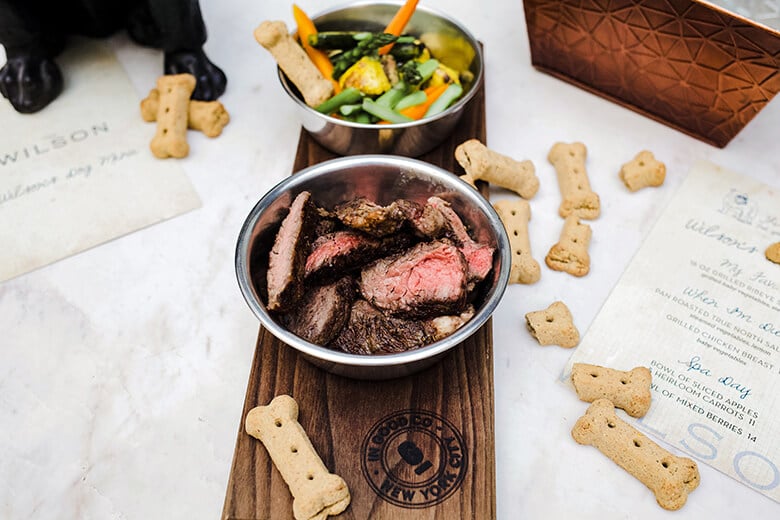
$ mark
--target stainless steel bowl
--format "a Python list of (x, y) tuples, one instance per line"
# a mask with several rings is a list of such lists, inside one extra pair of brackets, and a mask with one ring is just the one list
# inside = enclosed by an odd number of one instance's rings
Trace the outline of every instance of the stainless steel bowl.
[[(508, 282), (510, 263), (509, 242), (502, 223), (489, 202), (470, 186), (454, 175), (438, 167), (415, 159), (384, 155), (362, 155), (335, 159), (312, 166), (282, 181), (261, 198), (248, 215), (238, 238), (235, 261), (238, 283), (249, 306), (265, 328), (287, 345), (297, 350), (310, 362), (332, 373), (359, 379), (385, 379), (407, 375), (430, 366), (480, 328), (491, 315), (502, 297)], [(318, 205), (327, 208), (356, 197), (365, 197), (385, 206), (400, 197), (421, 202), (434, 194), (450, 202), (476, 239), (497, 248), (488, 281), (482, 282), (476, 303), (477, 309), (473, 318), (453, 334), (439, 341), (418, 349), (394, 354), (372, 355), (355, 355), (329, 349), (306, 341), (288, 331), (269, 314), (265, 307), (266, 282), (265, 277), (270, 249), (281, 221), (287, 213), (292, 200), (302, 191), (309, 191)]]
[[(460, 57), (473, 55), (468, 68), (474, 77), (459, 100), (443, 112), (435, 116), (408, 123), (375, 125), (350, 122), (317, 112), (305, 103), (295, 87), (287, 79), (283, 72), (278, 71), (280, 81), (284, 89), (297, 106), (302, 125), (313, 138), (324, 147), (340, 155), (373, 154), (391, 154), (416, 157), (429, 151), (449, 136), (462, 115), (465, 108), (474, 96), (483, 76), (483, 59), (480, 45), (467, 29), (446, 15), (419, 5), (406, 28), (406, 33), (418, 36), (424, 33), (437, 33), (442, 40), (452, 42), (451, 49), (459, 45), (464, 46), (465, 52), (452, 51)], [(360, 2), (328, 10), (312, 18), (318, 30), (362, 30), (381, 31), (397, 11), (401, 3)]]

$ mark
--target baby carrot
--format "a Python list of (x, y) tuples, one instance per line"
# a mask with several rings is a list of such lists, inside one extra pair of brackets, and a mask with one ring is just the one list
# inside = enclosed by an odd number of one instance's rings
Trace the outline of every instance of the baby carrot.
[(334, 87), (334, 93), (339, 93), (341, 89), (337, 81), (333, 80), (333, 65), (326, 53), (321, 50), (316, 49), (309, 44), (309, 36), (318, 32), (313, 22), (303, 10), (295, 4), (293, 4), (293, 15), (297, 25), (297, 29), (301, 44), (309, 57), (323, 76), (332, 82)]
[[(384, 31), (385, 32), (396, 36), (400, 36), (413, 14), (418, 4), (419, 0), (407, 0), (398, 10), (393, 18), (388, 24)], [(379, 53), (381, 55), (386, 54), (391, 49), (393, 44), (392, 43), (380, 48)]]

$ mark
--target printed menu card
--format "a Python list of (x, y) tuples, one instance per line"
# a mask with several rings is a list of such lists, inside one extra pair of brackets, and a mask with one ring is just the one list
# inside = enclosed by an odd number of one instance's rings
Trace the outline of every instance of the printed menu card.
[(58, 60), (65, 79), (64, 92), (40, 113), (19, 115), (5, 99), (0, 98), (0, 253), (0, 282), (14, 277), (122, 235), (199, 207), (201, 202), (185, 173), (176, 162), (157, 160), (148, 149), (155, 130), (154, 124), (142, 122), (139, 110), (140, 98), (114, 54), (101, 41), (77, 40)]
[(584, 362), (625, 370), (646, 365), (652, 372), (652, 405), (647, 415), (636, 422), (637, 427), (777, 501), (780, 501), (780, 266), (765, 258), (766, 247), (780, 240), (780, 191), (707, 162), (698, 162), (691, 171), (618, 282), (570, 360), (563, 377), (568, 378), (573, 362)]

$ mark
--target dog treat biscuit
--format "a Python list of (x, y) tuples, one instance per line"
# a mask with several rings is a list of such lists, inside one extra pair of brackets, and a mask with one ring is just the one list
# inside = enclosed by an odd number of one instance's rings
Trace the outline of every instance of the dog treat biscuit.
[(532, 336), (543, 346), (552, 345), (558, 345), (565, 348), (574, 348), (579, 342), (580, 338), (578, 330), (573, 322), (573, 318), (569, 309), (562, 301), (556, 301), (546, 309), (530, 312), (525, 315), (527, 327)]
[(766, 258), (770, 261), (775, 263), (780, 264), (780, 242), (772, 244), (766, 249), (765, 254)]
[(312, 445), (305, 431), (297, 420), (298, 416), (298, 403), (289, 395), (278, 395), (266, 406), (256, 407), (248, 412), (245, 422), (246, 432), (263, 443), (276, 467), (289, 487), (293, 498), (293, 513), (296, 520), (323, 520), (330, 515), (337, 515), (345, 510), (351, 499), (348, 487), (341, 477), (328, 471)]
[(588, 250), (592, 234), (590, 226), (581, 222), (577, 215), (571, 215), (565, 219), (559, 241), (551, 247), (545, 259), (546, 265), (551, 269), (564, 272), (580, 277), (586, 275), (590, 268), (590, 259)]
[(629, 371), (624, 371), (591, 364), (575, 363), (572, 368), (571, 379), (578, 397), (584, 402), (592, 402), (601, 398), (605, 398), (611, 401), (615, 407), (620, 408), (633, 417), (643, 417), (650, 408), (651, 400), (650, 386), (652, 377), (649, 369), (645, 367), (636, 367)]
[(471, 139), (459, 144), (454, 153), (456, 160), (474, 180), (483, 180), (491, 184), (514, 191), (523, 198), (532, 199), (539, 189), (539, 181), (536, 175), (533, 163), (529, 160), (519, 161), (499, 153), (488, 148), (477, 139)]
[(298, 89), (301, 93), (307, 105), (315, 108), (333, 95), (333, 83), (325, 78), (308, 56), (305, 51), (295, 40), (288, 31), (286, 24), (281, 21), (264, 21), (254, 30), (254, 36), (257, 42), (270, 52), (281, 69)]
[(585, 164), (587, 149), (583, 143), (577, 142), (568, 144), (557, 142), (553, 146), (548, 154), (548, 160), (555, 168), (562, 199), (559, 209), (560, 216), (565, 218), (573, 213), (581, 218), (590, 220), (598, 218), (600, 214), (600, 203), (599, 196), (591, 189)]
[(540, 279), (541, 271), (538, 262), (532, 257), (528, 229), (528, 223), (531, 217), (530, 204), (524, 199), (504, 199), (495, 202), (493, 205), (507, 232), (512, 253), (509, 283), (533, 284)]
[(470, 185), (475, 188), (477, 188), (476, 184), (476, 180), (469, 174), (467, 173), (458, 177)]
[(698, 486), (700, 478), (696, 462), (689, 458), (675, 456), (652, 441), (628, 423), (617, 417), (613, 404), (608, 399), (598, 399), (591, 404), (583, 416), (578, 419), (571, 432), (574, 440), (580, 444), (593, 446), (648, 487), (654, 494), (659, 505), (668, 510), (676, 510), (681, 508), (687, 500), (688, 494)]
[(630, 191), (634, 192), (646, 187), (657, 187), (662, 185), (665, 179), (666, 173), (666, 167), (664, 163), (656, 160), (652, 152), (645, 150), (638, 153), (635, 158), (631, 161), (622, 165), (619, 175), (624, 184)]
[(150, 147), (153, 154), (159, 158), (173, 157), (178, 158), (186, 157), (189, 152), (189, 147), (186, 137), (189, 99), (196, 86), (196, 79), (192, 74), (162, 75), (157, 81), (157, 88), (159, 92), (159, 99), (157, 115), (157, 126), (156, 133), (151, 142)]
[[(230, 119), (229, 114), (221, 102), (217, 101), (206, 101), (190, 100), (188, 107), (188, 128), (199, 131), (209, 137), (215, 137), (220, 135), (223, 129), (228, 123)], [(156, 121), (159, 104), (159, 90), (153, 87), (145, 99), (141, 101), (141, 114), (144, 121), (151, 122)]]

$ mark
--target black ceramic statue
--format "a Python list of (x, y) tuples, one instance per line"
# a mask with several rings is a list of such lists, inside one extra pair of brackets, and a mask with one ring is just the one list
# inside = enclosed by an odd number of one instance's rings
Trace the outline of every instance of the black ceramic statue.
[(227, 80), (225, 74), (207, 58), (202, 48), (207, 36), (198, 0), (0, 0), (0, 42), (5, 48), (7, 61), (0, 71), (0, 91), (20, 114), (40, 111), (61, 93), (63, 86), (62, 74), (54, 59), (65, 46), (68, 35), (82, 35), (92, 37), (105, 37), (125, 28), (132, 39), (142, 45), (162, 49), (164, 53), (164, 74), (192, 73), (198, 81), (192, 98), (203, 100), (214, 100), (224, 92)]

